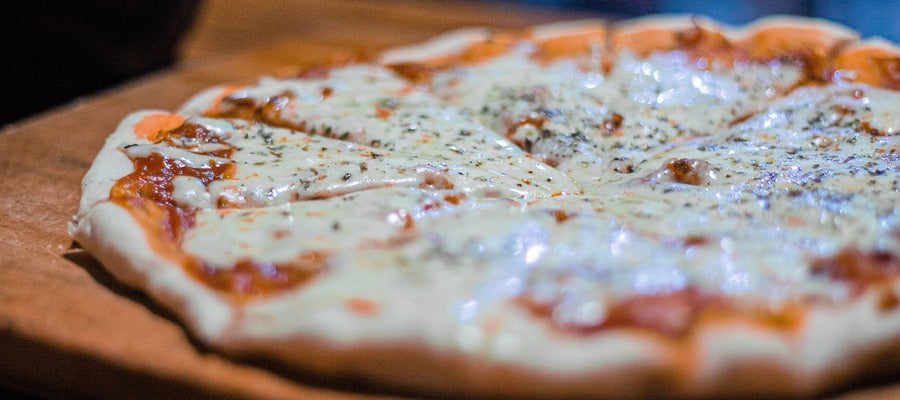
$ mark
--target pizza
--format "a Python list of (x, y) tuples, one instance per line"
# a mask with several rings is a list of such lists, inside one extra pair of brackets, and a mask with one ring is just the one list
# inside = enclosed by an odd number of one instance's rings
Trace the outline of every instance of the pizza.
[(512, 31), (472, 28), (447, 33), (421, 44), (388, 50), (373, 58), (328, 64), (290, 77), (264, 78), (247, 86), (219, 86), (200, 92), (178, 111), (140, 110), (126, 117), (107, 140), (84, 179), (80, 206), (70, 233), (117, 277), (175, 312), (193, 335), (224, 354), (262, 359), (311, 376), (368, 382), (374, 387), (416, 395), (514, 397), (627, 397), (809, 396), (846, 387), (880, 374), (896, 379), (900, 353), (900, 49), (881, 39), (860, 40), (856, 32), (826, 21), (779, 17), (759, 20), (744, 27), (728, 27), (699, 17), (657, 16), (611, 24), (595, 21), (565, 22)]

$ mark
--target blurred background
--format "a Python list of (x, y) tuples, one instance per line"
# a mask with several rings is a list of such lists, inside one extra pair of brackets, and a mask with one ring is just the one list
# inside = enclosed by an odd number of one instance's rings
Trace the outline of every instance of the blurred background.
[(104, 89), (170, 67), (219, 58), (291, 38), (301, 38), (322, 43), (351, 44), (369, 51), (400, 43), (418, 41), (445, 30), (468, 25), (515, 27), (568, 18), (601, 17), (614, 20), (654, 13), (699, 13), (726, 23), (741, 24), (769, 14), (790, 14), (826, 18), (852, 27), (866, 36), (883, 36), (895, 42), (900, 41), (900, 1), (896, 0), (571, 0), (460, 0), (439, 2), (435, 0), (331, 0), (327, 2), (308, 0), (167, 0), (141, 1), (89, 0), (62, 2), (43, 0), (6, 0), (0, 13), (0, 79), (6, 92), (0, 97), (0, 125), (7, 124)]

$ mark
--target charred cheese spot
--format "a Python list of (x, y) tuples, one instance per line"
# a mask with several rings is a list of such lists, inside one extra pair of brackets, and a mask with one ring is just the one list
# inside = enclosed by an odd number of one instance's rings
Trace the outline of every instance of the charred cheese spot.
[(447, 178), (446, 174), (437, 172), (430, 171), (426, 171), (423, 175), (422, 181), (419, 185), (419, 187), (424, 189), (445, 190), (454, 189), (454, 184)]
[(552, 210), (551, 213), (557, 223), (562, 223), (574, 216), (574, 215), (562, 209), (555, 209), (557, 210)]
[(387, 66), (400, 76), (416, 84), (426, 84), (430, 82), (435, 71), (435, 68), (430, 67), (420, 63), (400, 63)]
[(696, 186), (706, 184), (710, 179), (710, 167), (709, 163), (703, 160), (695, 159), (677, 159), (673, 158), (668, 160), (664, 163), (663, 167), (652, 173), (643, 180), (649, 182), (672, 182)]

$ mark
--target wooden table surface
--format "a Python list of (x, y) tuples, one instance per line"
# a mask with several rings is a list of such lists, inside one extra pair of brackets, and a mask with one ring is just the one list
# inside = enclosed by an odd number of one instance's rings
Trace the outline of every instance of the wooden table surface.
[[(283, 1), (207, 1), (193, 31), (183, 45), (183, 62), (178, 66), (0, 129), (0, 389), (0, 395), (16, 393), (41, 397), (138, 398), (280, 398), (339, 399), (379, 397), (333, 383), (314, 382), (296, 376), (288, 378), (258, 365), (243, 363), (211, 353), (191, 339), (174, 318), (143, 295), (116, 282), (93, 257), (75, 247), (65, 228), (77, 206), (80, 180), (107, 136), (127, 113), (144, 108), (173, 109), (202, 88), (224, 82), (248, 82), (261, 74), (279, 74), (323, 61), (340, 54), (362, 50), (373, 51), (393, 45), (418, 41), (455, 27), (478, 25), (513, 27), (585, 15), (524, 8), (501, 3), (490, 5), (466, 2)], [(900, 384), (848, 393), (848, 398), (900, 398)]]

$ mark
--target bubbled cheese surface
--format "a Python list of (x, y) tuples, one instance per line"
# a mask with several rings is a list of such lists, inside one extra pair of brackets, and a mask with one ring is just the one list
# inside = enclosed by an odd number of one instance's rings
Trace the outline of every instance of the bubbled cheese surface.
[[(538, 64), (524, 47), (486, 62), (440, 71), (428, 87), (415, 85), (376, 65), (338, 67), (325, 77), (281, 80), (266, 79), (231, 96), (260, 103), (288, 92), (290, 100), (279, 115), (304, 130), (290, 130), (237, 120), (194, 117), (189, 120), (211, 128), (235, 148), (236, 176), (204, 186), (191, 177), (176, 177), (173, 197), (180, 206), (197, 211), (195, 227), (185, 233), (183, 249), (223, 270), (244, 259), (282, 263), (308, 250), (328, 250), (330, 267), (312, 286), (271, 298), (265, 307), (248, 304), (247, 315), (272, 315), (289, 310), (296, 318), (272, 319), (258, 333), (307, 331), (339, 340), (413, 338), (435, 346), (545, 366), (574, 367), (599, 356), (568, 351), (564, 360), (523, 350), (535, 334), (551, 329), (549, 324), (516, 331), (517, 320), (530, 318), (513, 301), (522, 297), (555, 303), (550, 318), (558, 324), (595, 325), (607, 318), (610, 305), (628, 298), (696, 288), (770, 308), (810, 298), (839, 301), (851, 295), (848, 286), (812, 272), (812, 262), (847, 247), (900, 253), (900, 112), (897, 92), (839, 82), (793, 89), (803, 73), (798, 66), (780, 62), (718, 66), (698, 65), (681, 52), (657, 53), (643, 59), (624, 53), (608, 73), (585, 68), (570, 60)], [(209, 163), (208, 157), (146, 143), (122, 149), (132, 157), (155, 152), (191, 163)], [(691, 182), (675, 180), (665, 167), (670, 160), (701, 160)], [(342, 305), (345, 300), (361, 298), (378, 306), (364, 316)], [(215, 206), (223, 198), (231, 207)]]

